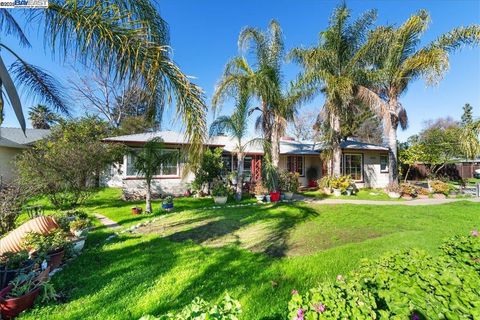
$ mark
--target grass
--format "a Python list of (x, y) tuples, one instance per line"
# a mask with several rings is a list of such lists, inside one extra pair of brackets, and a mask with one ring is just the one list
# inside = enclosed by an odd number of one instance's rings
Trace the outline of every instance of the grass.
[[(176, 212), (162, 217), (156, 223), (140, 229), (138, 233), (121, 236), (106, 244), (104, 240), (110, 233), (103, 228), (90, 233), (84, 253), (53, 278), (54, 285), (64, 298), (65, 302), (36, 308), (24, 315), (24, 319), (137, 319), (147, 313), (158, 315), (171, 310), (178, 310), (198, 295), (210, 302), (218, 299), (227, 291), (242, 302), (243, 314), (242, 319), (276, 319), (284, 317), (292, 288), (304, 291), (322, 281), (331, 281), (339, 274), (343, 274), (357, 267), (361, 258), (375, 258), (388, 251), (412, 247), (422, 248), (435, 255), (443, 239), (458, 234), (465, 234), (480, 225), (479, 204), (464, 202), (445, 205), (408, 207), (397, 206), (335, 205), (312, 205), (303, 203), (200, 210), (190, 210), (211, 203), (211, 199), (176, 199)], [(97, 211), (125, 225), (133, 223), (130, 211), (131, 203), (125, 203), (118, 199), (119, 191), (107, 189), (99, 192), (84, 208), (90, 212)]]
[(320, 190), (312, 191), (307, 191), (300, 193), (306, 197), (313, 198), (321, 200), (326, 199), (337, 199), (360, 200), (368, 200), (391, 201), (401, 201), (405, 199), (393, 199), (388, 196), (382, 189), (371, 189), (365, 188), (367, 189), (360, 189), (356, 194), (351, 196), (343, 195), (337, 197), (332, 194), (328, 195)]

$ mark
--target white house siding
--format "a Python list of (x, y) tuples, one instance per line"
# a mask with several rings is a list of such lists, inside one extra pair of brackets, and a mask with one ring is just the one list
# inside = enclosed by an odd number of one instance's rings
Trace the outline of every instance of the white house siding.
[(9, 181), (16, 177), (14, 166), (13, 162), (16, 156), (20, 153), (21, 149), (4, 147), (0, 147), (0, 181)]
[[(165, 195), (174, 195), (176, 196), (183, 195), (186, 190), (190, 188), (189, 185), (194, 179), (194, 175), (190, 173), (186, 177), (182, 178), (154, 178), (152, 181), (152, 192), (154, 196)], [(123, 193), (125, 198), (128, 199), (144, 197), (145, 195), (146, 187), (145, 180), (141, 178), (135, 178), (127, 177), (123, 179), (122, 184)]]
[(380, 155), (384, 155), (387, 153), (384, 151), (364, 151), (355, 153), (363, 153), (364, 169), (363, 175), (364, 177), (364, 183), (359, 183), (358, 185), (359, 187), (374, 188), (382, 188), (387, 186), (389, 182), (389, 176), (388, 172), (381, 172), (380, 167)]

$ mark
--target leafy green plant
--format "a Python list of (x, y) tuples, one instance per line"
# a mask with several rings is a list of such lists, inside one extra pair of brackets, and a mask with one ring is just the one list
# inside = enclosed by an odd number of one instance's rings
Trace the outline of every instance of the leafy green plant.
[(329, 175), (325, 175), (327, 176), (324, 176), (320, 179), (317, 182), (319, 187), (322, 188), (331, 188), (332, 184), (332, 179), (333, 181), (334, 177)]
[(413, 185), (408, 183), (404, 183), (400, 185), (401, 193), (403, 195), (411, 196), (412, 197), (416, 197), (417, 195), (417, 188)]
[(68, 239), (68, 235), (64, 230), (58, 229), (53, 232), (47, 235), (43, 235), (38, 233), (32, 232), (27, 233), (21, 245), (26, 249), (36, 251), (40, 255), (47, 254), (54, 251), (66, 248), (70, 245), (70, 241)]
[(299, 185), (299, 174), (295, 172), (296, 173), (286, 171), (282, 171), (279, 176), (279, 185), (281, 190), (285, 192), (292, 192), (294, 193), (298, 191)]
[(76, 230), (84, 230), (92, 226), (92, 222), (88, 219), (77, 219), (72, 221), (69, 223), (70, 230), (78, 231)]
[(479, 230), (473, 230), (470, 236), (457, 236), (450, 239), (443, 244), (440, 248), (444, 254), (448, 256), (457, 262), (473, 266), (480, 273), (480, 249)]
[(18, 252), (7, 252), (3, 253), (0, 257), (0, 268), (4, 268), (12, 270), (13, 269), (20, 269), (29, 258), (29, 256), (28, 251), (24, 250), (22, 250)]
[(13, 280), (9, 283), (12, 287), (10, 291), (7, 295), (7, 299), (17, 298), (25, 295), (29, 293), (38, 288), (40, 289), (40, 301), (43, 303), (53, 300), (57, 297), (56, 291), (53, 285), (48, 281), (41, 281), (37, 280), (39, 273), (37, 272), (31, 272), (27, 274), (20, 274)]
[(212, 185), (211, 194), (212, 196), (217, 197), (223, 197), (228, 196), (229, 192), (229, 190), (226, 184), (221, 180), (215, 180)]
[(349, 188), (352, 184), (352, 180), (350, 176), (348, 175), (343, 175), (345, 176), (334, 177), (330, 182), (331, 188), (335, 189), (339, 189), (343, 192), (345, 192), (347, 188)]
[(450, 186), (446, 183), (442, 181), (438, 180), (435, 180), (430, 182), (430, 186), (434, 193), (439, 193), (447, 195), (448, 194), (450, 190)]
[(162, 204), (172, 204), (173, 202), (173, 198), (172, 196), (168, 196), (166, 197), (162, 200)]
[(198, 297), (194, 299), (191, 303), (185, 307), (179, 312), (173, 313), (173, 312), (157, 317), (150, 315), (143, 316), (140, 320), (197, 320), (206, 319), (237, 320), (239, 315), (241, 314), (241, 307), (240, 302), (230, 297), (227, 292), (222, 300), (217, 304), (214, 305), (210, 304)]
[[(480, 276), (475, 265), (472, 269), (472, 256), (478, 255), (480, 240), (477, 236), (453, 238), (442, 247), (444, 254), (439, 257), (432, 257), (422, 251), (413, 249), (387, 255), (375, 261), (364, 261), (359, 269), (345, 276), (338, 276), (336, 282), (324, 284), (317, 288), (311, 290), (303, 296), (294, 290), (288, 307), (290, 319), (318, 319), (322, 318), (345, 319), (354, 319), (377, 318), (387, 319), (458, 318), (475, 318), (480, 316), (479, 286)], [(464, 245), (467, 249), (463, 250)]]
[(253, 193), (256, 195), (265, 195), (268, 191), (263, 184), (261, 180), (257, 181), (256, 181), (253, 189)]

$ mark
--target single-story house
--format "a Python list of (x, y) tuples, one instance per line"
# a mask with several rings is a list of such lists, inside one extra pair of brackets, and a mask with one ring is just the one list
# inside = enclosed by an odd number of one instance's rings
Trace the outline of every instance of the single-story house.
[(50, 130), (40, 129), (26, 129), (25, 133), (19, 128), (14, 128), (0, 127), (0, 183), (9, 181), (16, 177), (13, 161), (15, 157), (24, 150), (32, 146), (35, 142), (44, 138), (50, 133)]
[[(367, 187), (378, 188), (385, 187), (388, 183), (388, 147), (353, 141), (343, 141), (341, 145), (342, 151), (342, 173), (351, 175), (358, 187)], [(312, 172), (316, 172), (316, 179), (327, 173), (326, 165), (321, 159), (322, 146), (317, 143), (298, 142), (291, 139), (282, 139), (280, 145), (280, 168), (286, 170), (299, 173), (301, 186), (307, 186)], [(192, 173), (184, 173), (185, 163), (179, 162), (159, 168), (158, 175), (154, 177), (153, 190), (159, 194), (183, 194), (189, 187), (194, 178)], [(141, 196), (144, 189), (144, 178), (138, 175), (132, 167), (134, 152), (125, 156), (122, 164), (116, 164), (110, 171), (106, 180), (106, 185), (122, 187), (126, 196)], [(171, 131), (162, 131), (106, 138), (104, 142), (125, 144), (133, 150), (140, 148), (148, 141), (154, 138), (161, 138), (167, 150), (178, 150), (187, 147), (188, 143), (183, 134)], [(255, 181), (261, 178), (261, 170), (263, 151), (261, 144), (250, 144), (247, 149), (244, 164), (244, 170), (247, 181)], [(227, 173), (236, 169), (237, 163), (234, 152), (236, 144), (235, 140), (226, 136), (215, 136), (209, 138), (204, 145), (213, 148), (218, 147), (223, 149), (223, 159)]]

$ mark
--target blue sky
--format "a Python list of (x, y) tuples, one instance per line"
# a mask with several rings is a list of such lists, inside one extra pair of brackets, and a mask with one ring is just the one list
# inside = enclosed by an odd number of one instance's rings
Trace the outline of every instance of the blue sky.
[[(240, 30), (245, 26), (254, 26), (264, 29), (272, 18), (277, 19), (283, 28), (287, 50), (297, 46), (310, 46), (316, 44), (319, 32), (327, 26), (332, 11), (339, 1), (285, 0), (268, 1), (248, 0), (227, 1), (217, 0), (161, 0), (158, 6), (162, 16), (169, 22), (174, 59), (185, 73), (195, 77), (195, 81), (205, 90), (208, 104), (213, 90), (226, 62), (238, 53), (237, 40)], [(420, 130), (424, 121), (444, 116), (460, 117), (464, 103), (468, 102), (473, 105), (475, 115), (480, 117), (480, 49), (468, 49), (451, 55), (449, 72), (438, 86), (428, 88), (423, 81), (414, 82), (401, 100), (409, 115), (410, 125), (407, 130), (399, 133), (399, 138), (403, 140)], [(378, 9), (377, 24), (400, 24), (419, 9), (428, 9), (432, 22), (423, 39), (427, 42), (457, 26), (480, 23), (480, 0), (462, 0), (445, 1), (441, 0), (417, 1), (410, 0), (396, 1), (391, 0), (377, 1), (363, 0), (361, 1), (347, 1), (354, 17), (371, 8)], [(27, 28), (33, 47), (29, 50), (18, 48), (12, 40), (4, 37), (2, 39), (13, 46), (27, 60), (48, 70), (64, 83), (73, 74), (69, 67), (70, 62), (63, 64), (52, 59), (50, 52), (44, 50), (39, 27), (20, 19)], [(179, 122), (172, 122), (174, 112), (170, 110), (165, 113), (163, 128), (179, 128)], [(293, 79), (300, 70), (294, 65), (285, 65), (285, 80)], [(5, 126), (18, 126), (11, 110), (7, 105)], [(320, 97), (306, 107), (302, 110), (319, 110), (324, 98)], [(226, 115), (230, 112), (231, 108), (228, 104), (220, 111)], [(72, 101), (72, 108), (81, 112), (78, 102)], [(31, 106), (35, 101), (25, 100), (25, 107)], [(213, 120), (213, 113), (208, 116), (209, 123)]]

